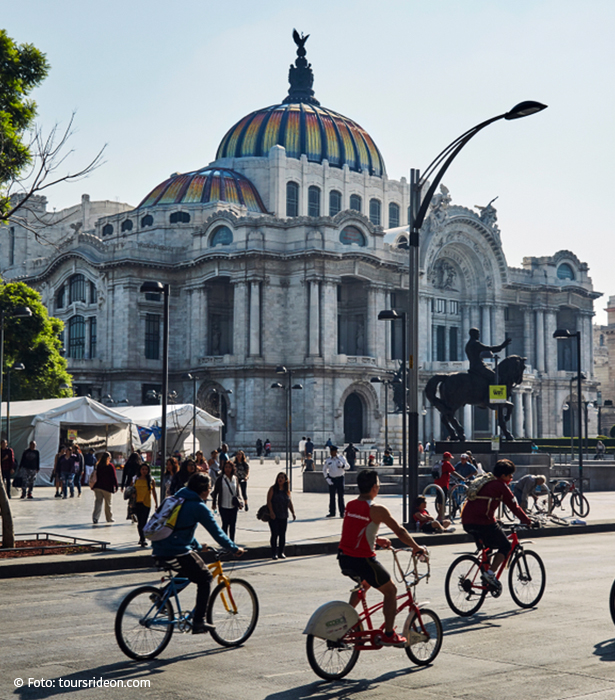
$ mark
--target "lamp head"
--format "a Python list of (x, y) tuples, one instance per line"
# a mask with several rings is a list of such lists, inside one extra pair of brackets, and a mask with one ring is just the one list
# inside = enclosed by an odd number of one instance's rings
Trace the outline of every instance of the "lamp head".
[(292, 389), (298, 390), (302, 390), (303, 389), (303, 385), (299, 383), (292, 385)]
[(11, 367), (11, 371), (22, 371), (26, 369), (23, 363), (16, 363)]
[(152, 293), (160, 293), (164, 291), (164, 286), (161, 282), (147, 281), (142, 284), (140, 288), (140, 292), (145, 293), (149, 292)]
[(271, 385), (271, 388), (280, 389), (284, 388), (282, 384), (280, 382), (276, 382)]
[(378, 315), (378, 320), (396, 320), (402, 318), (402, 315), (393, 309), (389, 310), (382, 310)]
[(276, 366), (275, 372), (278, 374), (286, 374), (288, 370), (287, 369), (285, 366), (278, 366), (277, 368)]
[(553, 334), (553, 338), (558, 339), (564, 339), (572, 337), (576, 335), (575, 333), (571, 333), (570, 330), (566, 329), (557, 329)]
[(370, 380), (371, 383), (381, 383), (382, 381), (381, 377), (377, 376), (373, 377)]
[(505, 114), (504, 118), (507, 120), (511, 120), (521, 118), (535, 114), (547, 108), (547, 105), (533, 101), (525, 101), (518, 104)]

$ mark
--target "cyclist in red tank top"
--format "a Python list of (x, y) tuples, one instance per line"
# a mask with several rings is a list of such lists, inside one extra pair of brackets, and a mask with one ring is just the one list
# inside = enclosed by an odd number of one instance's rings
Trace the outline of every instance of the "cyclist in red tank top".
[[(377, 497), (380, 485), (377, 471), (368, 469), (358, 473), (357, 480), (360, 496), (346, 505), (338, 554), (338, 561), (343, 574), (362, 581), (377, 589), (384, 595), (383, 610), (385, 621), (385, 631), (382, 637), (382, 644), (392, 646), (403, 646), (407, 640), (395, 632), (394, 625), (397, 603), (397, 589), (386, 569), (377, 560), (375, 550), (376, 545), (385, 548), (391, 548), (391, 541), (387, 538), (377, 536), (379, 525), (383, 524), (390, 528), (400, 540), (415, 552), (426, 552), (425, 548), (419, 546), (405, 528), (396, 521), (385, 506), (373, 504), (373, 500)], [(358, 594), (352, 593), (349, 603), (354, 607), (358, 602)]]

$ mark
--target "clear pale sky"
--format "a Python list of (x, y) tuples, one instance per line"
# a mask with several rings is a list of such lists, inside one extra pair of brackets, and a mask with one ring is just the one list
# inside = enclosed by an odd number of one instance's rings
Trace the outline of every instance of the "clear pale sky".
[(494, 196), (508, 265), (521, 266), (522, 257), (548, 255), (567, 248), (589, 265), (595, 288), (605, 295), (596, 302), (596, 320), (604, 323), (607, 297), (615, 292), (612, 226), (606, 205), (613, 194), (615, 7), (613, 0), (371, 0), (295, 0), (169, 1), (0, 0), (0, 24), (17, 43), (32, 42), (48, 56), (52, 72), (33, 96), (38, 104), (38, 122), (45, 128), (65, 123), (75, 109), (76, 127), (69, 166), (77, 170), (106, 143), (105, 164), (86, 180), (47, 191), (49, 207), (60, 209), (78, 202), (82, 194), (136, 204), (157, 184), (173, 173), (192, 170), (210, 163), (225, 132), (246, 113), (279, 102), (287, 95), (287, 70), (295, 55), (292, 28), (311, 35), (306, 47), (315, 75), (314, 88), (320, 103), (355, 120), (369, 132), (383, 154), (389, 178), (408, 177), (410, 167), (425, 168), (441, 149), (470, 127), (529, 98), (548, 104), (549, 109), (527, 119), (496, 123), (477, 136), (458, 157), (445, 179), (455, 204), (486, 205)]

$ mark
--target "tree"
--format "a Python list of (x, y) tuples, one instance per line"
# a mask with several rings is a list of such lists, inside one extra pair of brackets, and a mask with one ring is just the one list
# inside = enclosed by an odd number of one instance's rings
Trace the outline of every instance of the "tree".
[[(59, 335), (64, 328), (61, 320), (49, 316), (46, 307), (42, 304), (40, 294), (22, 282), (4, 283), (0, 279), (0, 308), (5, 311), (4, 358), (4, 368), (13, 366), (18, 361), (26, 367), (23, 371), (14, 374), (11, 390), (11, 400), (26, 399), (40, 399), (72, 395), (72, 390), (60, 387), (65, 384), (70, 386), (71, 378), (66, 369), (66, 360), (60, 355), (61, 345)], [(2, 520), (2, 548), (14, 547), (14, 530), (10, 507), (3, 481), (0, 479), (0, 516)], [(29, 307), (33, 316), (26, 318), (11, 318), (10, 310), (25, 306)]]
[[(44, 54), (30, 44), (17, 45), (7, 34), (5, 30), (0, 30), (0, 223), (5, 223), (21, 209), (28, 207), (28, 201), (33, 195), (61, 182), (81, 179), (102, 164), (103, 147), (90, 163), (74, 172), (59, 173), (71, 151), (66, 148), (72, 133), (74, 113), (64, 131), (59, 129), (57, 124), (46, 134), (34, 122), (37, 104), (26, 96), (43, 81), (49, 70), (49, 65)], [(31, 228), (24, 219), (17, 221), (24, 227)], [(38, 236), (39, 230), (31, 229)]]

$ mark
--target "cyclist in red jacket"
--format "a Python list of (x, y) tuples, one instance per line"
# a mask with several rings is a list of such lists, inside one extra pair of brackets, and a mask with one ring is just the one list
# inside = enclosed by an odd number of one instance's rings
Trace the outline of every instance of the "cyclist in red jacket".
[(507, 459), (503, 459), (496, 462), (493, 472), (494, 478), (483, 486), (474, 500), (466, 500), (461, 513), (461, 520), (464, 530), (473, 536), (476, 541), (496, 552), (492, 559), (490, 569), (482, 574), (497, 594), (503, 588), (496, 576), (495, 572), (510, 552), (511, 544), (504, 532), (496, 521), (495, 514), (502, 501), (515, 516), (523, 523), (531, 527), (532, 522), (517, 503), (509, 486), (516, 468), (513, 462)]

